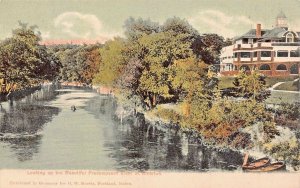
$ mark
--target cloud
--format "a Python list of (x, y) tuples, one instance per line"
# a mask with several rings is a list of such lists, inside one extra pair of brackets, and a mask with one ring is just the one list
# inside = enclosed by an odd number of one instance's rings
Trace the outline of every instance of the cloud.
[(200, 33), (216, 33), (224, 37), (234, 37), (242, 34), (246, 32), (250, 29), (255, 27), (256, 23), (260, 23), (264, 24), (261, 22), (256, 20), (256, 21), (252, 20), (248, 17), (244, 16), (231, 16), (224, 13), (220, 11), (214, 10), (204, 10), (206, 11), (197, 12), (199, 13), (194, 16), (188, 18), (188, 20), (195, 28), (199, 30)]
[(49, 39), (51, 35), (50, 36), (50, 31), (41, 31), (41, 36), (43, 40), (48, 39)]
[(116, 35), (116, 33), (105, 33), (103, 30), (103, 25), (101, 21), (95, 15), (91, 14), (85, 14), (77, 12), (64, 12), (56, 17), (54, 20), (54, 25), (55, 27), (60, 33), (64, 37), (76, 39), (89, 39), (98, 40), (102, 42), (106, 42), (105, 41), (110, 39)]

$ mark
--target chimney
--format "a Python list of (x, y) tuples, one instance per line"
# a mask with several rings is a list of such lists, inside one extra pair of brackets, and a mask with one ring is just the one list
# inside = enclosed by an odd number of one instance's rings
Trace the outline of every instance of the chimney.
[(256, 37), (259, 38), (261, 37), (261, 24), (257, 24), (256, 29)]

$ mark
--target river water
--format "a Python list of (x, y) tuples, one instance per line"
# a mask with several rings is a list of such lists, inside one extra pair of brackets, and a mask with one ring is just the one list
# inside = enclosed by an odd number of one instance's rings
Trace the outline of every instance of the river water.
[[(242, 157), (240, 153), (228, 150), (219, 150), (203, 145), (198, 139), (193, 136), (167, 129), (161, 129), (146, 122), (141, 117), (128, 119), (121, 124), (114, 116), (116, 106), (114, 100), (110, 96), (100, 95), (90, 89), (74, 88), (58, 88), (54, 86), (44, 86), (42, 89), (22, 99), (12, 101), (2, 102), (0, 113), (0, 169), (86, 169), (109, 170), (168, 170), (183, 171), (187, 170), (196, 171), (218, 171), (238, 169), (242, 162)], [(72, 105), (76, 106), (76, 111), (71, 110)]]

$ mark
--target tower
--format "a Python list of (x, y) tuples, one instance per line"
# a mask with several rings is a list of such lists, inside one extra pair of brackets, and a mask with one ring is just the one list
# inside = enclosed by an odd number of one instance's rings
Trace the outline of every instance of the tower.
[(276, 19), (276, 27), (280, 27), (283, 28), (288, 29), (287, 18), (285, 14), (281, 11), (277, 16)]

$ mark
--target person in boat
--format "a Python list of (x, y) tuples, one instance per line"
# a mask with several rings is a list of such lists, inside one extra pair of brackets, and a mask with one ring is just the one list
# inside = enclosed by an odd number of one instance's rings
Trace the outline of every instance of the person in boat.
[(75, 105), (72, 105), (71, 108), (71, 110), (75, 112), (76, 110), (76, 109)]

